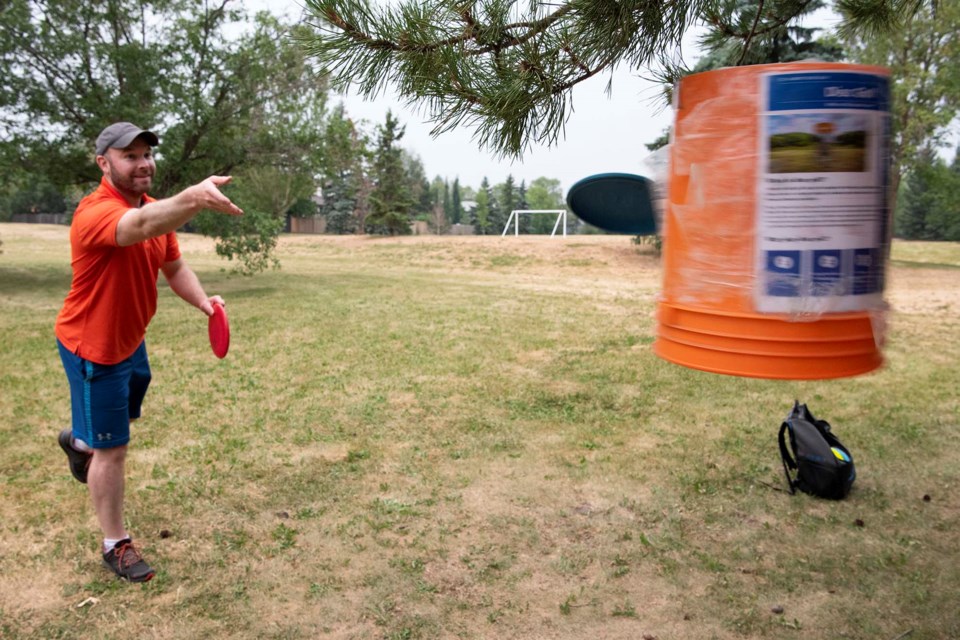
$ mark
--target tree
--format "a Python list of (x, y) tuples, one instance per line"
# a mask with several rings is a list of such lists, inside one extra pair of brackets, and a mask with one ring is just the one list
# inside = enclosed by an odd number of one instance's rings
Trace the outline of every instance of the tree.
[(438, 203), (442, 204), (446, 187), (444, 179), (438, 175), (433, 178), (430, 187), (432, 204)]
[[(557, 210), (566, 208), (559, 180), (543, 177), (539, 177), (532, 181), (526, 195), (528, 206), (527, 208), (535, 210)], [(555, 216), (539, 215), (533, 219), (532, 232), (540, 234), (551, 233), (555, 224)]]
[(217, 237), (216, 250), (217, 254), (229, 260), (238, 260), (233, 270), (245, 275), (252, 275), (271, 267), (276, 268), (280, 264), (273, 254), (278, 237), (284, 226), (284, 217), (270, 212), (276, 211), (277, 202), (274, 198), (277, 192), (268, 186), (281, 178), (275, 169), (269, 167), (249, 168), (242, 179), (230, 187), (230, 197), (236, 203), (243, 203), (244, 216), (226, 216), (202, 211), (192, 222), (192, 226), (205, 235)]
[[(528, 203), (527, 198), (526, 180), (522, 180), (519, 186), (516, 190), (516, 200), (514, 207), (519, 210), (526, 210), (531, 208)], [(515, 221), (520, 225), (521, 233), (531, 233), (535, 219), (529, 217), (519, 218)]]
[[(779, 7), (769, 4), (770, 13), (761, 13), (761, 3), (756, 0), (732, 0), (719, 5), (707, 13), (708, 29), (698, 43), (706, 53), (691, 70), (682, 61), (662, 60), (662, 68), (655, 75), (662, 81), (665, 100), (670, 103), (675, 82), (685, 75), (745, 64), (764, 64), (796, 61), (810, 59), (821, 61), (841, 61), (844, 57), (843, 47), (834, 37), (816, 38), (819, 28), (806, 28), (796, 24), (797, 20), (824, 8), (826, 3), (819, 0), (779, 3)], [(645, 144), (647, 150), (653, 152), (669, 144), (669, 126), (653, 142)]]
[(960, 143), (957, 144), (953, 161), (945, 175), (941, 192), (942, 209), (934, 215), (931, 225), (940, 231), (943, 240), (954, 241), (960, 241), (960, 200), (957, 196), (960, 191)]
[(818, 39), (814, 37), (821, 29), (802, 27), (797, 21), (827, 6), (822, 0), (767, 2), (752, 0), (729, 0), (705, 12), (709, 29), (699, 43), (709, 53), (699, 60), (693, 71), (698, 72), (729, 66), (790, 62), (808, 59), (823, 61), (840, 61), (843, 56), (842, 47), (832, 39)]
[(926, 162), (922, 150), (927, 146), (941, 147), (948, 126), (960, 113), (960, 77), (957, 70), (960, 66), (960, 2), (952, 0), (938, 3), (937, 9), (922, 5), (914, 17), (895, 31), (865, 36), (856, 33), (847, 35), (844, 41), (850, 58), (856, 62), (886, 66), (891, 70), (892, 125), (891, 158), (892, 167), (891, 184), (893, 193), (897, 193), (901, 179), (912, 172), (914, 164)]
[[(318, 191), (320, 175), (324, 162), (321, 154), (326, 104), (326, 92), (311, 91), (305, 86), (313, 71), (297, 48), (275, 38), (286, 31), (274, 17), (262, 13), (258, 18), (254, 38), (256, 45), (249, 50), (281, 64), (258, 84), (273, 98), (252, 104), (249, 113), (248, 147), (244, 161), (236, 168), (233, 195), (245, 210), (245, 216), (226, 217), (209, 212), (201, 213), (194, 221), (195, 227), (206, 235), (217, 237), (216, 253), (231, 260), (238, 259), (237, 271), (252, 274), (279, 263), (272, 255), (289, 210), (299, 201), (309, 201)], [(171, 182), (176, 172), (167, 170), (166, 175)], [(171, 190), (185, 185), (171, 183)]]
[(406, 178), (412, 202), (411, 211), (412, 217), (422, 220), (428, 220), (432, 213), (432, 203), (431, 185), (426, 177), (422, 161), (418, 156), (403, 149), (402, 157), (406, 173)]
[(489, 212), (489, 228), (491, 233), (499, 234), (502, 233), (507, 219), (509, 215), (509, 211), (504, 213), (499, 197), (497, 195), (499, 188), (488, 184), (486, 189)]
[[(111, 121), (128, 120), (157, 129), (161, 139), (153, 195), (164, 197), (211, 174), (234, 174), (240, 184), (246, 167), (271, 166), (280, 181), (269, 184), (278, 191), (269, 202), (283, 205), (281, 194), (302, 194), (300, 173), (310, 177), (317, 119), (322, 113), (326, 89), (293, 37), (305, 37), (306, 27), (289, 28), (266, 13), (258, 14), (251, 25), (244, 11), (233, 8), (233, 0), (202, 4), (188, 0), (112, 0), (108, 3), (91, 0), (10, 0), (4, 4), (0, 34), (0, 167), (0, 180), (16, 180), (18, 172), (43, 178), (63, 191), (74, 185), (87, 190), (101, 178), (91, 156), (94, 138)], [(248, 220), (204, 227), (213, 234), (260, 233), (276, 227), (275, 223), (253, 224), (252, 217), (281, 217), (283, 212), (260, 210), (260, 202), (239, 202)], [(269, 237), (239, 239), (240, 251), (269, 251), (273, 247)], [(237, 255), (223, 244), (217, 246), (222, 255)], [(253, 260), (264, 265), (271, 260)]]
[(454, 224), (460, 224), (462, 220), (464, 211), (463, 210), (460, 191), (459, 178), (455, 178), (452, 186), (451, 203), (452, 216), (450, 221)]
[(960, 206), (955, 195), (960, 187), (960, 175), (938, 156), (936, 150), (929, 146), (921, 149), (906, 179), (901, 194), (894, 231), (898, 237), (910, 240), (960, 240)]
[(358, 195), (365, 177), (365, 166), (368, 153), (366, 137), (359, 132), (354, 123), (346, 114), (344, 106), (341, 102), (331, 112), (326, 122), (326, 126), (320, 145), (322, 162), (321, 173), (323, 200), (320, 212), (326, 219), (328, 232), (338, 234), (355, 233), (362, 225), (356, 214)]
[(936, 193), (935, 208), (927, 217), (927, 227), (933, 239), (955, 242), (960, 241), (960, 201), (955, 194), (960, 193), (960, 176), (944, 165), (942, 171), (936, 176), (938, 180), (933, 186)]
[[(816, 0), (768, 0), (756, 3), (752, 22), (738, 19), (747, 3), (730, 0), (682, 0), (674, 2), (652, 2), (648, 0), (583, 0), (514, 2), (482, 0), (408, 0), (389, 7), (372, 7), (363, 0), (306, 0), (306, 10), (314, 16), (320, 28), (307, 49), (332, 76), (333, 85), (343, 90), (352, 85), (364, 96), (373, 97), (391, 83), (403, 99), (424, 106), (434, 124), (434, 135), (464, 125), (475, 127), (479, 144), (506, 155), (519, 156), (534, 142), (556, 144), (569, 114), (572, 88), (580, 82), (623, 64), (636, 70), (661, 65), (677, 50), (687, 29), (699, 23), (736, 26), (723, 37), (739, 41), (742, 51), (767, 48), (766, 43), (805, 11)], [(921, 0), (842, 0), (849, 29), (888, 28), (926, 3)]]
[(472, 212), (470, 221), (478, 235), (488, 235), (491, 231), (490, 190), (490, 186), (486, 175), (482, 180), (480, 188), (476, 195), (476, 206)]
[(374, 233), (385, 233), (391, 235), (410, 233), (410, 221), (409, 210), (413, 202), (410, 194), (406, 171), (403, 161), (403, 151), (397, 144), (404, 134), (405, 129), (388, 109), (384, 124), (377, 126), (378, 138), (374, 153), (373, 166), (374, 189), (370, 197), (372, 206), (371, 213), (366, 222), (367, 229)]
[(507, 179), (497, 187), (498, 196), (498, 200), (502, 214), (504, 218), (504, 225), (509, 217), (511, 212), (517, 209), (517, 199), (516, 186), (512, 174), (508, 174)]
[(894, 236), (906, 239), (928, 239), (927, 219), (933, 204), (932, 200), (933, 195), (930, 190), (932, 175), (936, 170), (936, 153), (931, 149), (927, 148), (920, 153), (920, 157), (914, 163), (912, 170), (908, 175), (900, 192), (894, 227)]
[(960, 173), (946, 164), (929, 145), (921, 150), (905, 180), (901, 195), (895, 227), (895, 235), (907, 239), (960, 241), (960, 201), (956, 196), (960, 187)]
[(12, 214), (37, 213), (66, 213), (67, 204), (61, 192), (56, 187), (42, 179), (28, 182), (24, 187), (15, 191), (9, 199), (9, 207)]
[(373, 212), (373, 205), (372, 198), (375, 187), (375, 183), (373, 177), (367, 173), (358, 176), (357, 183), (357, 189), (355, 193), (354, 214), (357, 222), (356, 231), (357, 234), (363, 234), (366, 229), (367, 220)]
[(442, 203), (445, 219), (448, 221), (452, 221), (453, 217), (453, 206), (450, 194), (450, 187), (448, 181), (444, 180), (443, 184)]

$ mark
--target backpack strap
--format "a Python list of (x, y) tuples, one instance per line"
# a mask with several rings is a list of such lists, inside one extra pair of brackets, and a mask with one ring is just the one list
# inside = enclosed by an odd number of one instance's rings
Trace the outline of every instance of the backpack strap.
[(796, 481), (791, 478), (790, 469), (796, 470), (798, 466), (796, 462), (791, 456), (788, 449), (785, 438), (787, 430), (790, 426), (788, 421), (784, 421), (781, 426), (778, 437), (781, 457), (788, 486), (791, 494), (796, 494)]

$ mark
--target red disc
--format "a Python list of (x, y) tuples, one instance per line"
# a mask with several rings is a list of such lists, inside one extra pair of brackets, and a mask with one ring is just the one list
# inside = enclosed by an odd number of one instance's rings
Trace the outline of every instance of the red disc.
[(209, 317), (208, 326), (209, 339), (214, 354), (219, 358), (224, 358), (227, 354), (229, 348), (230, 338), (230, 332), (228, 320), (223, 306), (215, 303), (213, 306), (214, 313)]

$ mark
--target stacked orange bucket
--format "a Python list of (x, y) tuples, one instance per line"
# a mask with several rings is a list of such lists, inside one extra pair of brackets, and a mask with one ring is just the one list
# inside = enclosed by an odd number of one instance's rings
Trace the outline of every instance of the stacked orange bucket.
[(655, 353), (670, 362), (715, 373), (772, 379), (817, 379), (855, 376), (881, 367), (886, 306), (883, 297), (891, 214), (889, 189), (889, 76), (885, 68), (815, 62), (729, 68), (688, 76), (679, 83), (674, 98), (676, 118), (671, 143), (668, 194), (662, 225), (664, 281), (659, 305)]

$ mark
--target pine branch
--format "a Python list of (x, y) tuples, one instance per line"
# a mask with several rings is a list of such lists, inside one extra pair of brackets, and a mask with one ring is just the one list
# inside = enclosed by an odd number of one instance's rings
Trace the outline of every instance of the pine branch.
[[(353, 90), (370, 99), (391, 85), (408, 105), (426, 109), (435, 135), (460, 126), (474, 127), (477, 142), (506, 156), (519, 156), (534, 142), (556, 144), (569, 114), (572, 88), (597, 74), (624, 64), (635, 69), (654, 69), (679, 48), (682, 37), (697, 20), (713, 26), (712, 48), (731, 46), (732, 61), (748, 62), (767, 57), (779, 58), (784, 43), (792, 40), (791, 22), (823, 4), (821, 0), (758, 0), (749, 3), (712, 0), (568, 0), (520, 3), (513, 0), (405, 0), (401, 4), (374, 8), (365, 0), (305, 0), (307, 13), (315, 17), (318, 37), (302, 42), (329, 75), (334, 89)], [(898, 13), (929, 0), (839, 0), (862, 7), (869, 4), (897, 5)], [(671, 76), (677, 69), (663, 69)]]
[(741, 55), (738, 62), (738, 66), (742, 65), (745, 57), (749, 49), (750, 44), (757, 31), (757, 26), (763, 12), (764, 0), (760, 0), (760, 1), (752, 27), (750, 32), (745, 39)]

